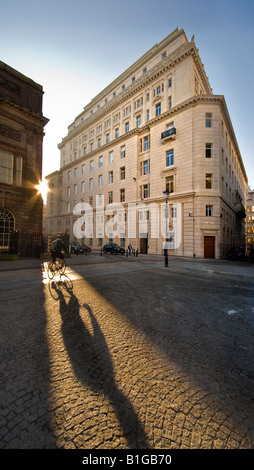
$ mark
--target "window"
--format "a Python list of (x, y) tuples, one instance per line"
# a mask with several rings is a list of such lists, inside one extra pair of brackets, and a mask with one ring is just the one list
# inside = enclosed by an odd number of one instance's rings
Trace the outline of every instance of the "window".
[(212, 174), (208, 173), (210, 174), (206, 174), (206, 189), (212, 189)]
[(125, 125), (125, 133), (129, 132), (129, 122), (126, 122)]
[(85, 190), (85, 183), (83, 180), (81, 183), (81, 191), (84, 192)]
[(68, 180), (72, 179), (71, 178), (71, 171), (68, 171)]
[(144, 198), (148, 198), (149, 196), (149, 184), (145, 184), (143, 187), (143, 194)]
[(149, 150), (150, 146), (150, 141), (149, 136), (147, 136), (140, 139), (140, 152), (141, 152), (145, 151), (144, 152)]
[(146, 120), (149, 121), (150, 117), (150, 115), (149, 108), (146, 112)]
[(85, 146), (83, 150), (83, 155), (85, 156), (87, 152), (87, 150)]
[(83, 164), (82, 167), (82, 175), (86, 174), (85, 173), (85, 164)]
[(170, 77), (168, 81), (168, 87), (170, 88), (172, 85), (172, 78)]
[(109, 156), (109, 163), (113, 163), (114, 158), (113, 153), (113, 151), (110, 151)]
[(124, 189), (120, 189), (120, 202), (125, 202), (125, 189), (123, 188)]
[(137, 127), (141, 125), (141, 115), (138, 115), (136, 118), (136, 125)]
[(10, 244), (10, 238), (11, 234), (15, 229), (15, 220), (14, 216), (10, 210), (6, 209), (0, 209), (0, 248), (9, 248)]
[(121, 167), (123, 168), (120, 168), (120, 179), (123, 180), (125, 179), (125, 167)]
[(71, 206), (70, 202), (67, 202), (67, 212), (70, 212), (71, 208)]
[(125, 247), (125, 233), (120, 233), (120, 245), (121, 247)]
[(143, 162), (143, 174), (146, 175), (150, 173), (150, 160), (147, 160)]
[(113, 171), (110, 171), (109, 174), (109, 182), (110, 184), (113, 183)]
[(128, 105), (124, 110), (124, 116), (128, 116), (131, 112), (131, 105)]
[(113, 203), (113, 192), (111, 191), (108, 193), (109, 197), (109, 204), (112, 203)]
[(74, 170), (74, 177), (77, 178), (78, 174), (78, 170), (76, 167)]
[(121, 158), (125, 158), (126, 154), (126, 146), (125, 145), (121, 147)]
[(109, 134), (108, 132), (106, 135), (106, 143), (109, 143), (110, 139)]
[(210, 143), (206, 143), (205, 150), (205, 157), (207, 158), (211, 158), (212, 156), (212, 144)]
[(212, 113), (206, 113), (206, 117), (205, 124), (207, 128), (213, 127), (212, 126)]
[(151, 174), (150, 173), (150, 160), (147, 160), (140, 163), (140, 176), (145, 175)]
[(172, 213), (172, 218), (176, 218), (177, 216), (177, 208), (173, 206), (172, 208), (171, 215)]
[(93, 171), (94, 167), (94, 163), (92, 159), (90, 162), (90, 171)]
[(92, 177), (89, 181), (89, 188), (92, 189), (93, 189), (93, 179)]
[(150, 195), (150, 184), (145, 184), (140, 186), (140, 199), (145, 199), (149, 197)]
[(67, 191), (67, 196), (69, 197), (71, 193), (71, 188), (72, 187), (68, 186)]
[(99, 175), (99, 186), (101, 187), (103, 184), (103, 176), (101, 175)]
[(103, 165), (103, 156), (100, 156), (99, 159), (99, 167), (102, 167)]
[(16, 184), (17, 186), (21, 186), (22, 184), (22, 175), (23, 161), (22, 157), (18, 156), (16, 158)]
[(99, 138), (98, 141), (98, 148), (102, 147), (101, 146), (101, 138)]
[(74, 187), (74, 194), (77, 194), (77, 184), (75, 184)]
[(161, 103), (158, 103), (156, 106), (156, 116), (160, 115), (161, 113)]
[(147, 151), (149, 148), (149, 140), (148, 136), (144, 138), (144, 151)]
[(92, 152), (94, 149), (94, 145), (93, 141), (90, 145), (90, 151)]
[(118, 138), (119, 136), (119, 128), (116, 128), (115, 131), (115, 138)]
[(210, 217), (213, 216), (213, 206), (211, 205), (206, 205), (206, 217)]
[(174, 192), (174, 177), (175, 176), (171, 175), (167, 177), (166, 178), (166, 190), (171, 193), (172, 192)]
[(173, 108), (172, 107), (172, 96), (169, 96), (168, 101), (169, 105), (169, 109)]
[(166, 165), (167, 167), (170, 166), (174, 165), (174, 150), (172, 149), (166, 152)]
[(21, 156), (14, 157), (13, 153), (4, 150), (0, 150), (0, 182), (11, 184), (15, 184), (20, 187), (22, 183), (22, 172), (23, 160)]
[(136, 101), (134, 106), (136, 110), (137, 109), (141, 107), (142, 105), (143, 107), (143, 97), (140, 98)]

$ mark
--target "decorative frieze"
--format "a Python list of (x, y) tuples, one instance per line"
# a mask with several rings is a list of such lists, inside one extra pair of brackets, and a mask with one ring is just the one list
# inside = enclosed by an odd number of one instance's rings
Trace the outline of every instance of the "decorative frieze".
[(21, 132), (8, 126), (4, 125), (0, 123), (0, 135), (1, 135), (8, 138), (18, 142), (22, 141), (21, 140)]

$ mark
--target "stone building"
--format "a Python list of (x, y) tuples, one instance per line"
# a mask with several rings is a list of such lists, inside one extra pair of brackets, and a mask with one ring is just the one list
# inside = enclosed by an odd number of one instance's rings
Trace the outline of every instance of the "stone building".
[[(166, 239), (170, 255), (221, 258), (231, 245), (242, 242), (245, 231), (245, 200), (247, 177), (224, 97), (220, 95), (214, 95), (193, 38), (189, 42), (184, 31), (176, 29), (173, 33), (152, 48), (96, 96), (82, 111), (68, 127), (68, 133), (59, 145), (60, 153), (60, 169), (47, 177), (51, 190), (48, 196), (46, 216), (48, 231), (53, 232), (69, 233), (71, 240), (82, 240), (97, 249), (110, 240), (127, 247), (129, 243), (141, 253), (162, 253)], [(166, 189), (169, 194), (166, 203), (164, 198)], [(112, 222), (112, 213), (116, 216)], [(88, 210), (88, 203), (93, 210)]]
[(0, 61), (0, 252), (18, 252), (22, 255), (32, 255), (39, 254), (42, 234), (42, 219), (43, 203), (36, 187), (42, 179), (42, 155), (43, 129), (48, 121), (42, 114), (42, 108), (43, 90), (42, 86)]
[(246, 225), (247, 231), (247, 253), (249, 256), (250, 254), (253, 259), (254, 255), (254, 251), (253, 253), (254, 247), (254, 191), (249, 188), (248, 188), (246, 200), (247, 223)]

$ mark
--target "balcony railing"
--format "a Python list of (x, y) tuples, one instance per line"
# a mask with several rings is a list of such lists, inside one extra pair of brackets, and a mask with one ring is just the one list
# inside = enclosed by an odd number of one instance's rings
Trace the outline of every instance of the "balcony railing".
[(168, 140), (169, 139), (174, 139), (176, 136), (176, 128), (174, 127), (171, 128), (161, 133), (161, 140), (164, 141)]

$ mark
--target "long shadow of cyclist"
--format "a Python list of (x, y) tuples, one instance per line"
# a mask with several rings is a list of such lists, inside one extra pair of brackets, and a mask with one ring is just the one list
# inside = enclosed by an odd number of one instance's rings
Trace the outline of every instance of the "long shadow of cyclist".
[[(60, 312), (62, 320), (62, 332), (64, 343), (76, 375), (81, 382), (89, 387), (92, 391), (103, 394), (108, 397), (113, 406), (124, 435), (128, 443), (129, 448), (149, 448), (144, 430), (132, 405), (128, 399), (117, 386), (114, 380), (114, 373), (112, 361), (104, 336), (90, 306), (87, 304), (80, 306), (77, 298), (74, 294), (72, 289), (68, 289), (68, 285), (61, 286), (68, 292), (67, 301), (63, 291), (57, 283), (55, 287), (58, 294), (60, 305)], [(87, 324), (92, 326), (92, 334), (79, 314), (82, 309), (82, 317), (86, 319)]]

